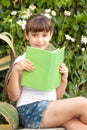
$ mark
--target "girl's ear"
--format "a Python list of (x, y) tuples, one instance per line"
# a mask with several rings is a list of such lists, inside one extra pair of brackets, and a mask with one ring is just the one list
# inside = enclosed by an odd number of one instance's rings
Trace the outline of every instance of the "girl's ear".
[(26, 40), (30, 41), (29, 40), (29, 39), (28, 35), (26, 31), (24, 31), (24, 33)]

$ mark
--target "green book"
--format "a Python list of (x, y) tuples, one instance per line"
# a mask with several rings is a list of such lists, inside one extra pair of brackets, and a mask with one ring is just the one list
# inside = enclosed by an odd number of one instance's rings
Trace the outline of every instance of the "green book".
[(58, 87), (60, 85), (61, 81), (61, 75), (59, 71), (59, 67), (62, 62), (63, 64), (64, 58), (64, 53), (65, 47), (61, 48), (62, 49), (57, 49), (53, 51), (43, 50), (38, 48), (30, 47), (28, 46), (26, 51), (26, 55), (25, 57), (30, 60), (33, 64), (35, 68), (33, 72), (29, 72), (25, 70), (23, 70), (22, 76), (21, 85), (24, 86), (31, 88), (32, 88), (43, 91), (51, 91)]

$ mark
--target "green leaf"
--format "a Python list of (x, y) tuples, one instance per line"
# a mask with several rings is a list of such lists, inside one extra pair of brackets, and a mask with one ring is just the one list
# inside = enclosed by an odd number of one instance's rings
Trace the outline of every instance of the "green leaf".
[(11, 4), (9, 0), (1, 0), (3, 5), (4, 6), (9, 7)]
[(79, 29), (79, 25), (78, 24), (74, 24), (73, 27), (73, 29), (77, 32)]

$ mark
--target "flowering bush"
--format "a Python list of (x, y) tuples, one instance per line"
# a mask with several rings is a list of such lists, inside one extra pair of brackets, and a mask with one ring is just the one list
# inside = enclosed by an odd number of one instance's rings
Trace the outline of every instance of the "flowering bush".
[[(17, 56), (23, 53), (26, 49), (26, 41), (23, 34), (23, 31), (25, 27), (26, 21), (32, 14), (36, 13), (40, 13), (45, 15), (53, 20), (55, 24), (55, 30), (56, 28), (55, 34), (51, 42), (56, 48), (59, 47), (65, 46), (66, 47), (65, 58), (65, 62), (67, 65), (69, 69), (69, 74), (67, 90), (65, 94), (65, 97), (70, 97), (80, 95), (87, 97), (86, 91), (87, 89), (87, 66), (87, 39), (87, 2), (84, 0), (79, 1), (77, 0), (67, 0), (63, 1), (57, 0), (48, 0), (50, 1), (44, 0), (24, 0), (26, 1), (20, 0), (12, 0), (4, 1), (6, 0), (1, 0), (0, 3), (0, 32), (6, 31), (12, 34), (14, 38), (14, 45), (17, 55)], [(8, 55), (9, 51), (8, 47), (4, 46), (5, 45), (0, 45), (0, 57), (2, 57), (4, 53), (4, 50)]]

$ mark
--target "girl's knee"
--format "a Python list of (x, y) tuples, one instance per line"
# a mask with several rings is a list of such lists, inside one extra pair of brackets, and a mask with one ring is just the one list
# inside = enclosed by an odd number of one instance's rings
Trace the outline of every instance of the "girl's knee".
[[(87, 113), (86, 111), (87, 109), (87, 99), (84, 97), (77, 97), (77, 101), (78, 99), (77, 103), (77, 107), (79, 112), (81, 113)], [(87, 114), (86, 114), (86, 115), (87, 115)]]
[(85, 97), (79, 96), (81, 97), (76, 97), (77, 100), (82, 103), (87, 103), (87, 99)]

